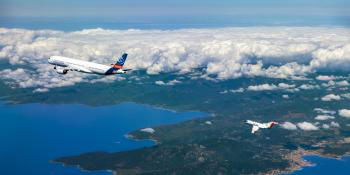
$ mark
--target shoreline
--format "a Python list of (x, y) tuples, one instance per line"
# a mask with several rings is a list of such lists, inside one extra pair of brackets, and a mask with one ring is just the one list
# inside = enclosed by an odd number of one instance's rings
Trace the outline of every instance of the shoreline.
[(155, 144), (151, 146), (159, 145), (157, 144), (161, 143), (155, 139), (147, 138), (149, 139), (139, 139), (135, 138), (135, 136), (129, 133), (128, 133), (124, 135), (124, 137), (130, 140), (137, 141), (151, 141)]
[[(316, 156), (322, 158), (340, 160), (347, 156), (350, 156), (349, 152), (343, 155), (325, 154), (321, 154), (320, 150), (307, 150), (300, 148), (297, 149), (283, 156), (283, 159), (288, 161), (290, 166), (284, 169), (275, 169), (270, 171), (266, 173), (259, 173), (256, 175), (288, 175), (293, 173), (299, 170), (301, 170), (305, 167), (313, 167), (318, 165), (316, 164), (308, 161), (304, 159), (304, 157), (309, 156)], [(157, 144), (161, 143), (155, 139), (147, 138), (149, 139), (138, 139), (129, 132), (129, 133), (125, 134), (124, 137), (130, 140), (137, 141), (152, 141), (154, 145), (151, 146), (159, 145)], [(63, 164), (63, 166), (70, 167), (78, 168), (80, 171), (87, 172), (95, 172), (95, 170), (91, 170), (87, 170), (77, 165), (74, 166), (68, 165), (62, 162), (57, 162), (53, 160), (50, 161), (50, 162), (59, 164)], [(96, 170), (97, 171), (105, 171), (113, 173), (111, 174), (113, 175), (117, 175), (117, 170)], [(320, 143), (320, 144), (316, 146), (321, 146), (325, 143)]]
[(318, 165), (316, 164), (308, 161), (304, 159), (304, 157), (309, 156), (316, 156), (322, 158), (330, 159), (341, 160), (345, 157), (349, 156), (349, 154), (339, 155), (323, 154), (319, 151), (315, 150), (311, 151), (309, 150), (305, 150), (301, 148), (298, 148), (298, 149), (290, 153), (289, 153), (283, 157), (284, 159), (289, 161), (290, 166), (283, 170), (277, 169), (269, 171), (271, 172), (264, 173), (260, 173), (257, 175), (288, 175), (304, 168), (305, 167), (313, 167)]
[[(122, 103), (110, 105), (94, 106), (92, 106), (87, 104), (77, 103), (71, 103), (74, 105), (78, 105), (96, 107), (100, 107), (111, 106), (120, 105), (127, 104), (125, 105), (132, 104), (139, 105), (143, 106), (147, 108), (152, 108), (160, 110), (168, 111), (169, 112), (176, 113), (187, 112), (200, 113), (200, 115), (196, 116), (196, 117), (184, 120), (184, 121), (195, 120), (203, 118), (212, 117), (212, 115), (210, 115), (210, 113), (198, 111), (185, 111), (169, 109), (159, 106), (152, 105), (133, 102), (124, 102)], [(86, 173), (97, 172), (107, 172), (112, 174), (113, 175), (117, 175), (117, 170), (108, 170), (110, 169), (102, 170), (88, 170), (83, 168), (79, 165), (70, 165), (63, 162), (56, 161), (54, 158), (53, 160), (49, 160), (49, 163), (55, 164), (59, 164), (64, 167), (73, 168), (77, 169), (82, 172), (88, 172)], [(132, 141), (138, 142), (147, 141), (151, 141), (152, 143), (153, 144), (148, 147), (156, 146), (160, 143), (158, 140), (150, 138), (144, 139), (139, 139), (135, 136), (131, 134), (132, 132), (139, 131), (139, 129), (138, 129), (127, 132), (128, 133), (124, 134), (124, 138), (125, 138)], [(44, 103), (44, 105), (67, 105), (65, 104), (54, 104)], [(168, 125), (166, 124), (161, 124), (164, 125)], [(120, 151), (123, 152), (125, 151)]]
[[(293, 173), (306, 167), (312, 167), (317, 165), (304, 159), (305, 156), (315, 156), (323, 158), (340, 160), (344, 157), (349, 155), (348, 153), (341, 155), (323, 154), (318, 150), (306, 150), (301, 148), (297, 148), (299, 149), (290, 152), (285, 155), (282, 155), (282, 158), (288, 162), (288, 167), (284, 169), (274, 169), (268, 172), (264, 173), (258, 173), (258, 175), (287, 175)], [(59, 162), (52, 160), (48, 162), (59, 164), (63, 164), (64, 167), (71, 167), (76, 168), (83, 172), (110, 172), (114, 175), (117, 174), (117, 170), (87, 170), (83, 168), (78, 165), (68, 165), (62, 162)], [(142, 141), (151, 141), (152, 143), (151, 147), (160, 144), (158, 140), (150, 138), (140, 139), (136, 138), (131, 132), (139, 131), (139, 129), (125, 133), (124, 136), (127, 139), (132, 140), (137, 142)], [(182, 111), (171, 110), (157, 106), (150, 105), (146, 104), (130, 102), (117, 104), (115, 105), (126, 104), (135, 104), (158, 109), (177, 113)], [(188, 120), (195, 120), (202, 118), (208, 118), (212, 117), (211, 113), (201, 112), (199, 113), (209, 114), (207, 115), (203, 115), (200, 117), (196, 117)], [(327, 143), (322, 142), (314, 146), (322, 146)], [(77, 104), (79, 105), (83, 105), (90, 106), (85, 104)], [(187, 111), (190, 112), (200, 112), (198, 111)], [(350, 142), (350, 140), (347, 142), (346, 143)], [(341, 141), (338, 142), (341, 143)]]
[(71, 168), (73, 168), (77, 169), (82, 172), (92, 173), (95, 172), (103, 172), (101, 173), (105, 172), (112, 173), (112, 175), (117, 175), (117, 172), (113, 170), (105, 169), (107, 170), (88, 170), (83, 168), (79, 165), (68, 165), (62, 162), (58, 162), (54, 160), (49, 160), (49, 163), (56, 164), (58, 164), (64, 167)]
[[(259, 173), (256, 175), (288, 175), (304, 168), (305, 167), (313, 167), (318, 165), (316, 164), (308, 161), (303, 158), (306, 156), (315, 156), (323, 158), (331, 159), (340, 160), (347, 156), (349, 156), (349, 154), (341, 155), (343, 156), (331, 155), (326, 155), (322, 154), (317, 151), (313, 151), (305, 150), (301, 148), (298, 149), (284, 156), (285, 159), (289, 161), (290, 166), (284, 170), (276, 169), (266, 173)], [(118, 174), (116, 170), (87, 170), (83, 168), (79, 165), (68, 165), (62, 162), (58, 162), (53, 160), (48, 161), (55, 164), (60, 164), (64, 167), (77, 168), (79, 171), (91, 173), (92, 172), (107, 172), (113, 174), (111, 175), (116, 175)], [(149, 140), (156, 141), (152, 139), (147, 139), (145, 140)], [(135, 139), (129, 138), (133, 140)], [(138, 141), (140, 140), (135, 140)]]

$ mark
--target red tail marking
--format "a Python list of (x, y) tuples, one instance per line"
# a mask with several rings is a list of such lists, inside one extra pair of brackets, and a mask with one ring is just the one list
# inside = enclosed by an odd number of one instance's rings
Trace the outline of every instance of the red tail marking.
[(276, 125), (275, 123), (271, 123), (270, 127), (268, 128), (271, 128)]
[(116, 65), (117, 64), (113, 65), (113, 68), (120, 69), (124, 68), (122, 67), (124, 66)]

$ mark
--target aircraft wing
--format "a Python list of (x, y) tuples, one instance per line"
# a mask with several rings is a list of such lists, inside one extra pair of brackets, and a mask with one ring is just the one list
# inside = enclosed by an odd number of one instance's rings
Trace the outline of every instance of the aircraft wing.
[(75, 65), (69, 65), (66, 69), (70, 70), (71, 71), (75, 71), (88, 73), (92, 73), (92, 71), (84, 67)]
[(248, 120), (245, 122), (248, 124), (255, 125), (259, 125), (260, 123), (254, 121)]
[(254, 125), (252, 128), (251, 134), (252, 133), (253, 134), (260, 129), (259, 128), (259, 127)]

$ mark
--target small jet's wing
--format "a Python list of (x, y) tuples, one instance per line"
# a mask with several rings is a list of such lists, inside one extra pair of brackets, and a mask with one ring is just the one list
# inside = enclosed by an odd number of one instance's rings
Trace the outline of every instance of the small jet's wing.
[(246, 120), (247, 125), (248, 124), (255, 125), (258, 123), (250, 120)]
[(252, 133), (253, 134), (260, 129), (259, 128), (259, 127), (254, 125), (252, 128), (251, 134)]
[(66, 69), (70, 70), (71, 71), (75, 71), (88, 73), (92, 73), (92, 71), (84, 67), (75, 65), (69, 65)]

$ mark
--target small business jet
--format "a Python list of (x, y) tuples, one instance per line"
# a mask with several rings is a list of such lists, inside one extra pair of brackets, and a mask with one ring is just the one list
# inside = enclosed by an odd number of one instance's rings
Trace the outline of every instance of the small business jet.
[(260, 123), (253, 121), (249, 120), (245, 120), (247, 121), (244, 123), (249, 124), (253, 126), (252, 129), (251, 133), (253, 134), (261, 128), (267, 128), (271, 129), (274, 126), (279, 124), (277, 122), (273, 122), (272, 120), (272, 122), (264, 123)]
[(51, 56), (48, 60), (49, 63), (53, 65), (57, 73), (62, 74), (67, 74), (69, 70), (70, 71), (76, 71), (86, 73), (104, 75), (123, 74), (132, 69), (123, 69), (123, 66), (127, 58), (127, 53), (124, 53), (118, 60), (115, 64), (111, 64), (111, 66), (104, 65), (86, 61), (70, 58), (59, 56)]

